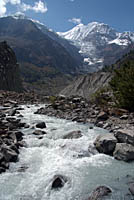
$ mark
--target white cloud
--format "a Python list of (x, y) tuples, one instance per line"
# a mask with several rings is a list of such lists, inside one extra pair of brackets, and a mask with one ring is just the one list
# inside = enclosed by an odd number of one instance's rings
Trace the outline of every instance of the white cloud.
[(14, 5), (22, 3), (21, 2), (21, 0), (11, 0), (7, 1)]
[(80, 24), (81, 23), (81, 19), (79, 18), (71, 18), (73, 19), (69, 19), (68, 21), (73, 23), (76, 24)]
[(40, 12), (44, 13), (47, 12), (48, 9), (47, 8), (46, 4), (41, 1), (37, 2), (35, 2), (35, 7), (34, 5), (33, 10), (36, 12)]
[(34, 6), (32, 6), (28, 4), (22, 3), (20, 7), (23, 12), (24, 10), (24, 12), (28, 10), (32, 10), (38, 13), (39, 12), (43, 13), (47, 12), (48, 8), (47, 10), (47, 5), (40, 0), (39, 2), (35, 2)]
[(32, 7), (32, 6), (28, 4), (22, 3), (20, 6), (20, 10), (24, 11), (24, 12), (31, 9)]
[(0, 0), (0, 16), (3, 16), (6, 12), (6, 1), (4, 0)]
[(21, 0), (0, 0), (0, 16), (6, 15), (5, 14), (7, 10), (6, 7), (7, 3), (9, 3), (15, 5), (22, 3), (21, 2)]
[(22, 3), (22, 0), (0, 0), (0, 17), (5, 15), (7, 11), (7, 7), (6, 9), (7, 3), (9, 3), (13, 5), (18, 5), (19, 7), (18, 6), (19, 11), (24, 11), (24, 12), (28, 10), (32, 10), (36, 12), (36, 13), (41, 12), (39, 13), (43, 13), (47, 12), (48, 8), (47, 10), (47, 6), (46, 3), (42, 2), (42, 0), (36, 1), (33, 6), (29, 4)]

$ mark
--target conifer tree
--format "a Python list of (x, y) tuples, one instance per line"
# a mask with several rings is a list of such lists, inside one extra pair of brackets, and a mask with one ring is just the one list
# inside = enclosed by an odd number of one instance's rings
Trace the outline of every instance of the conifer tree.
[(120, 108), (121, 107), (127, 109), (131, 111), (134, 111), (134, 63), (130, 61), (129, 61), (126, 63), (118, 69), (115, 70), (115, 73), (111, 81), (110, 80), (110, 85), (113, 91), (116, 101), (116, 102)]

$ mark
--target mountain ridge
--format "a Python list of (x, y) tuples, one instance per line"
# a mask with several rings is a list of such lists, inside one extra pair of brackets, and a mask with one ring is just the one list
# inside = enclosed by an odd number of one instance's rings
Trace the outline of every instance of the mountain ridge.
[[(61, 48), (60, 54), (58, 55), (62, 62), (63, 58), (68, 60), (70, 59), (68, 57), (66, 58), (65, 56), (71, 56), (62, 46), (55, 41), (54, 41), (47, 35), (43, 34), (38, 28), (31, 20), (23, 19), (17, 19), (17, 20), (12, 17), (9, 16), (9, 17), (0, 18), (0, 28), (1, 26), (0, 34), (0, 38), (4, 39), (4, 37), (8, 38), (8, 37), (13, 39), (16, 40), (22, 40), (22, 44), (20, 41), (20, 46), (23, 47), (25, 46), (28, 47), (31, 52), (35, 49), (32, 48), (30, 49), (32, 42), (37, 43), (41, 42), (40, 43), (41, 47), (42, 46), (45, 53), (48, 56), (52, 54), (52, 57), (56, 60), (55, 56), (58, 54), (58, 51), (56, 51), (56, 48), (59, 48), (59, 51)], [(72, 57), (73, 71), (74, 70), (75, 72), (75, 68), (77, 65)], [(26, 56), (25, 54), (25, 57), (27, 57), (27, 61), (31, 56), (28, 51)], [(61, 66), (60, 70), (65, 70), (65, 62), (64, 62), (60, 64), (64, 66), (64, 69)], [(15, 52), (18, 58), (18, 61), (22, 60), (20, 59), (22, 58), (18, 56), (17, 51)], [(39, 65), (43, 65), (45, 60), (44, 59), (43, 63), (33, 63)], [(19, 45), (17, 42), (13, 45)], [(45, 49), (45, 45), (47, 46), (47, 50)], [(48, 61), (45, 63), (49, 62), (49, 58)], [(27, 49), (24, 50), (27, 51)], [(39, 45), (38, 48), (40, 47)], [(71, 67), (71, 62), (70, 65)], [(68, 66), (67, 69), (68, 71)], [(27, 41), (27, 45), (26, 43)]]
[[(20, 68), (23, 81), (25, 86), (31, 89), (32, 88), (38, 92), (42, 91), (43, 93), (50, 94), (54, 91), (54, 93), (58, 91), (66, 85), (71, 78), (75, 74), (79, 71), (79, 63), (61, 44), (54, 40), (44, 33), (38, 28), (34, 22), (28, 19), (15, 18), (11, 16), (7, 16), (9, 17), (0, 18), (0, 41), (7, 41), (10, 46), (12, 47), (15, 52), (17, 59), (20, 64)], [(61, 82), (62, 80), (64, 80), (62, 85)]]
[(19, 20), (23, 19), (32, 21), (37, 27), (43, 33), (53, 40), (59, 43), (77, 62), (77, 70), (81, 73), (87, 73), (97, 71), (101, 69), (106, 65), (113, 64), (125, 54), (129, 52), (134, 45), (134, 33), (129, 31), (130, 32), (125, 32), (121, 33), (117, 31), (113, 28), (106, 24), (98, 22), (93, 22), (89, 23), (86, 25), (82, 24), (82, 23), (75, 26), (75, 27), (68, 31), (63, 33), (57, 32), (57, 33), (52, 30), (48, 29), (44, 24), (39, 22), (39, 21), (31, 19), (25, 16), (26, 15), (16, 14), (18, 15), (9, 16)]
[[(98, 70), (108, 64), (113, 64), (117, 60), (122, 57), (122, 55), (128, 52), (131, 48), (131, 47), (134, 43), (134, 32), (125, 32), (121, 33), (112, 28), (108, 25), (103, 23), (96, 22), (91, 22), (86, 25), (82, 24), (79, 24), (70, 30), (66, 32), (57, 32), (60, 36), (66, 39), (72, 44), (78, 48), (79, 48), (79, 53), (83, 56), (84, 62), (88, 64), (87, 69), (89, 72)], [(109, 62), (109, 58), (107, 61), (106, 55), (109, 54), (109, 49), (113, 49), (113, 54), (110, 50), (111, 56), (111, 57), (110, 63)], [(116, 48), (115, 50), (115, 45), (117, 49), (117, 51), (115, 54)], [(115, 59), (112, 58), (113, 57), (115, 57)], [(119, 54), (120, 51), (120, 56)], [(115, 55), (117, 54), (118, 56)]]
[[(119, 33), (112, 28), (107, 25), (103, 23), (93, 22), (86, 25), (80, 24), (73, 28), (73, 35), (72, 33), (73, 40), (67, 40), (63, 38), (56, 33), (50, 30), (43, 24), (37, 21), (28, 18), (23, 15), (21, 16), (11, 16), (0, 18), (0, 41), (7, 40), (9, 44), (14, 50), (16, 54), (17, 59), (20, 63), (21, 72), (25, 86), (30, 89), (34, 89), (38, 91), (42, 90), (45, 94), (50, 95), (54, 92), (54, 94), (58, 92), (64, 88), (69, 83), (73, 80), (75, 75), (90, 73), (99, 70), (106, 65), (109, 65), (114, 63), (126, 53), (134, 47), (134, 34), (130, 32)], [(84, 60), (84, 64), (82, 63)]]

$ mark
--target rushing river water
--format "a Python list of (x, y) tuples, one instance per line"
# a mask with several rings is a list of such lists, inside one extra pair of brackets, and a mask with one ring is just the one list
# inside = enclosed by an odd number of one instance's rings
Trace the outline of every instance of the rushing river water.
[[(89, 129), (89, 125), (78, 124), (78, 123), (50, 117), (43, 115), (35, 115), (34, 113), (38, 107), (34, 106), (29, 106), (31, 107), (24, 106), (25, 109), (20, 112), (24, 115), (23, 121), (30, 124), (30, 128), (22, 130), (25, 134), (24, 139), (29, 147), (25, 148), (22, 148), (19, 156), (19, 162), (11, 164), (10, 168), (7, 172), (0, 175), (0, 200), (86, 200), (89, 196), (91, 191), (100, 185), (106, 185), (112, 188), (112, 195), (104, 199), (110, 200), (130, 200), (134, 199), (128, 194), (124, 199), (124, 197), (128, 192), (128, 183), (134, 176), (134, 163), (127, 163), (116, 160), (109, 156), (102, 154), (96, 154), (94, 155), (88, 151), (88, 146), (92, 149), (94, 140), (98, 134), (107, 133), (102, 129), (97, 128)], [(39, 121), (45, 121), (48, 128), (44, 129), (47, 133), (42, 139), (38, 139), (35, 135), (32, 134), (33, 130), (32, 127)], [(66, 177), (68, 181), (65, 183), (64, 187), (58, 190), (52, 190), (51, 188), (53, 179), (55, 175), (62, 175)], [(64, 135), (74, 130), (81, 130), (83, 137), (76, 139), (62, 139)], [(21, 166), (27, 169), (24, 171), (20, 171)]]

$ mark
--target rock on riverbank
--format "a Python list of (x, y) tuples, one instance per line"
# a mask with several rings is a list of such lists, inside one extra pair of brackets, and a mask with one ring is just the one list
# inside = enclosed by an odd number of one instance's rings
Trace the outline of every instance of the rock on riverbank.
[(33, 92), (28, 92), (18, 93), (10, 91), (6, 91), (0, 90), (0, 106), (11, 107), (15, 106), (19, 104), (23, 104), (21, 105), (28, 104), (37, 104), (43, 102), (43, 103), (47, 101), (46, 100), (47, 97), (40, 96), (36, 94)]
[(84, 123), (94, 123), (96, 126), (109, 130), (110, 134), (103, 136), (98, 136), (98, 137), (94, 143), (97, 150), (101, 153), (112, 155), (117, 159), (127, 161), (134, 160), (133, 156), (133, 147), (129, 148), (129, 153), (127, 152), (128, 148), (128, 147), (125, 146), (123, 151), (121, 149), (121, 145), (118, 144), (123, 143), (131, 145), (134, 145), (134, 113), (130, 113), (126, 110), (114, 108), (108, 108), (104, 110), (104, 109), (95, 105), (91, 105), (87, 100), (81, 97), (73, 97), (58, 96), (60, 97), (55, 97), (51, 103), (44, 108), (40, 108), (35, 114), (43, 114), (56, 117)]
[[(22, 123), (21, 120), (16, 118), (11, 115), (12, 108), (9, 109), (9, 108), (4, 107), (4, 109), (0, 110), (0, 173), (4, 172), (5, 170), (9, 168), (9, 163), (18, 161), (19, 149), (24, 146), (25, 146), (25, 143), (23, 141), (23, 133), (19, 130), (21, 127), (25, 127), (25, 123)], [(17, 108), (16, 109), (17, 111)]]
[(115, 132), (119, 129), (123, 129), (125, 128), (129, 129), (134, 130), (134, 113), (129, 113), (127, 110), (115, 108), (108, 108), (103, 109), (103, 108), (96, 105), (90, 104), (87, 100), (82, 97), (76, 97), (72, 96), (72, 97), (59, 96), (57, 97), (53, 97), (48, 105), (44, 108), (40, 108), (35, 114), (42, 114), (50, 116), (54, 116), (59, 118), (63, 118), (69, 120), (85, 123), (92, 123), (101, 128), (103, 128), (109, 130), (109, 132)]
[[(19, 151), (21, 147), (26, 146), (26, 145), (23, 140), (23, 133), (21, 132), (21, 128), (29, 128), (29, 125), (22, 122), (21, 121), (22, 115), (18, 115), (20, 114), (19, 110), (23, 109), (18, 105), (32, 104), (36, 104), (47, 101), (45, 97), (39, 96), (33, 92), (30, 93), (26, 92), (22, 93), (18, 93), (11, 91), (6, 91), (0, 90), (0, 173), (6, 171), (9, 167), (10, 162), (14, 162), (18, 161)], [(37, 130), (33, 133), (39, 135), (46, 134), (45, 132), (38, 130)], [(43, 123), (43, 128), (45, 125), (45, 123)], [(41, 133), (38, 132), (40, 131)]]

